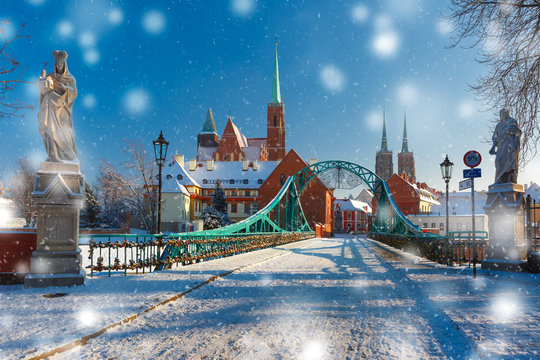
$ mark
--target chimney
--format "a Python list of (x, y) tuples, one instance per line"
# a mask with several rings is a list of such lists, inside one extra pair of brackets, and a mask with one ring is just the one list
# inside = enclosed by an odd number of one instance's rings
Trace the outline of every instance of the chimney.
[(243, 171), (247, 171), (249, 167), (249, 160), (247, 159), (243, 159), (242, 168)]
[(190, 159), (189, 162), (189, 169), (190, 171), (194, 171), (195, 170), (197, 166), (196, 159)]
[(184, 167), (184, 155), (175, 155), (174, 157), (177, 162), (183, 167)]
[(317, 158), (311, 158), (310, 161), (310, 165), (317, 163)]
[(214, 169), (214, 161), (213, 159), (209, 159), (208, 161), (207, 159), (207, 170), (209, 171), (213, 171)]
[(258, 170), (258, 161), (255, 159), (253, 162), (253, 169), (254, 171)]

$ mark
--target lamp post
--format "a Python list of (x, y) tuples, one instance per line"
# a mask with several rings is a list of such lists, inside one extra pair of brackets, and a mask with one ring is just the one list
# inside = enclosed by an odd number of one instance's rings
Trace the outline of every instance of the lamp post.
[(167, 150), (169, 143), (163, 136), (162, 131), (160, 131), (160, 135), (157, 139), (153, 141), (154, 151), (156, 162), (158, 166), (159, 170), (158, 201), (158, 210), (157, 229), (157, 233), (161, 233), (161, 205), (162, 183), (162, 170), (166, 157)]
[(443, 180), (445, 181), (446, 185), (446, 235), (448, 238), (449, 228), (449, 182), (452, 176), (453, 165), (455, 165), (448, 159), (448, 155), (447, 154), (445, 159), (440, 165)]

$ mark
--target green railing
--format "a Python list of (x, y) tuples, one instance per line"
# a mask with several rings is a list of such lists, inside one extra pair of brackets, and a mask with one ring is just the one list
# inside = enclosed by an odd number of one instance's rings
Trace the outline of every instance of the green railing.
[(85, 238), (90, 238), (89, 245), (89, 257), (90, 263), (86, 268), (90, 269), (90, 276), (93, 277), (95, 272), (107, 272), (109, 277), (113, 272), (127, 275), (128, 271), (135, 274), (170, 268), (173, 264), (182, 265), (224, 257), (280, 245), (313, 237), (315, 232), (283, 232), (279, 233), (259, 233), (230, 235), (225, 237), (200, 236), (195, 233), (189, 233), (158, 235), (86, 235)]

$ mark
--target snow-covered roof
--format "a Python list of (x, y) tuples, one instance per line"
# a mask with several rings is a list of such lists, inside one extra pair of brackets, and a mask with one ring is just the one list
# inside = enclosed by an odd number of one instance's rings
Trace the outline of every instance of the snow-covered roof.
[[(164, 180), (162, 186), (162, 192), (182, 193), (183, 194), (189, 197), (190, 195), (189, 191), (185, 188), (185, 186), (180, 183), (177, 178), (172, 177), (172, 174), (167, 174), (164, 178)], [(171, 175), (171, 178), (168, 178), (168, 175)]]
[(204, 160), (214, 159), (213, 158), (213, 154), (217, 151), (217, 147), (205, 147), (199, 146), (197, 150), (197, 159), (201, 161)]
[(532, 199), (536, 200), (537, 204), (538, 203), (540, 202), (540, 185), (539, 185), (535, 183), (531, 183), (528, 187), (526, 191), (526, 195), (530, 195)]
[(374, 196), (370, 189), (363, 189), (360, 193), (355, 199), (355, 200), (362, 201), (367, 203), (371, 203), (373, 196)]
[(259, 161), (255, 171), (251, 165), (247, 170), (243, 170), (243, 161), (214, 161), (214, 166), (213, 170), (208, 170), (206, 161), (197, 161), (197, 165), (194, 170), (189, 170), (189, 160), (181, 165), (174, 157), (164, 166), (163, 189), (166, 185), (172, 191), (180, 185), (187, 186), (194, 185), (201, 188), (210, 189), (214, 188), (219, 178), (223, 188), (246, 189), (255, 189), (260, 187), (280, 162), (276, 161)]
[(335, 205), (339, 204), (340, 206), (341, 211), (359, 211), (369, 213), (373, 212), (372, 211), (371, 206), (368, 204), (364, 202), (356, 200), (350, 199), (336, 199), (334, 203), (335, 203)]
[[(466, 192), (453, 192), (449, 193), (449, 215), (472, 215), (471, 196), (470, 190)], [(485, 214), (484, 208), (487, 198), (487, 194), (484, 192), (475, 192), (475, 214)], [(431, 215), (446, 214), (446, 194), (442, 193), (440, 196), (440, 205), (435, 205), (431, 207)]]
[(247, 139), (233, 122), (231, 121), (232, 126), (239, 145), (242, 148), (248, 147), (248, 143)]

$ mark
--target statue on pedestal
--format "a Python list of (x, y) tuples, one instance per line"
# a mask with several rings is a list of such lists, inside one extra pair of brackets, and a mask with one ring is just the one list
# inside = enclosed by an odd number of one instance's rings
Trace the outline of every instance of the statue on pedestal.
[(38, 81), (39, 97), (38, 125), (39, 132), (42, 136), (47, 154), (47, 162), (70, 162), (77, 161), (78, 157), (74, 137), (72, 110), (74, 101), (77, 96), (77, 92), (76, 83), (74, 77), (69, 73), (66, 61), (68, 56), (67, 52), (55, 50), (53, 53), (55, 59), (54, 72), (47, 74), (44, 69)]
[(497, 124), (492, 137), (492, 146), (489, 152), (492, 155), (496, 155), (495, 164), (496, 170), (495, 179), (495, 183), (517, 183), (521, 131), (515, 119), (510, 116), (508, 110), (504, 108), (500, 110), (500, 120)]

